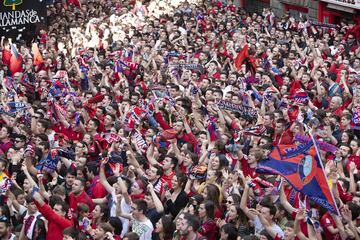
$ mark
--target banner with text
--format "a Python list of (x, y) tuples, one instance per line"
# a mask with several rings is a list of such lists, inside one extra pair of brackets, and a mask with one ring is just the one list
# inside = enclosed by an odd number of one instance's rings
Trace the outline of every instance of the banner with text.
[(46, 15), (47, 11), (45, 2), (42, 0), (3, 0), (0, 4), (0, 35), (8, 38), (12, 38), (18, 40), (22, 39), (23, 40), (30, 42), (36, 34), (38, 34), (41, 29), (45, 29), (46, 25)]

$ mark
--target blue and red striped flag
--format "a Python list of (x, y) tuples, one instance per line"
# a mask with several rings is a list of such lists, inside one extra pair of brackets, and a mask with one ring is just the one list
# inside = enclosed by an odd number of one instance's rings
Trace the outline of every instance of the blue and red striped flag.
[(276, 146), (266, 159), (259, 162), (257, 168), (257, 172), (265, 174), (275, 174), (280, 175), (286, 179), (291, 184), (295, 190), (304, 194), (318, 204), (332, 212), (338, 214), (338, 210), (331, 191), (320, 159), (318, 158), (317, 149), (312, 140), (306, 143), (299, 145), (282, 145)]

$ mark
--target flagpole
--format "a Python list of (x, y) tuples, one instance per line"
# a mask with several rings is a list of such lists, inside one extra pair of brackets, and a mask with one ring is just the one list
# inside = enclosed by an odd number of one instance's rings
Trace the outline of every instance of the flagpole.
[(334, 207), (335, 205), (337, 215), (340, 216), (340, 213), (334, 197), (328, 181), (324, 167), (322, 161), (320, 153), (317, 146), (316, 142), (312, 133), (311, 129), (309, 129), (309, 133), (315, 148), (317, 156), (318, 156), (319, 160), (322, 170), (323, 170), (327, 185), (328, 185), (332, 199), (334, 203)]

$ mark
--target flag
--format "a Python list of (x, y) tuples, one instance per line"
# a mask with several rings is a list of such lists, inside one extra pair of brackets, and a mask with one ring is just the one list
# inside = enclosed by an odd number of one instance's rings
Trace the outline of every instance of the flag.
[(247, 128), (243, 130), (241, 130), (242, 133), (246, 135), (259, 136), (261, 136), (264, 132), (265, 134), (266, 128), (264, 125), (260, 124), (261, 125), (252, 126), (254, 127)]
[(11, 180), (8, 175), (3, 172), (0, 175), (0, 194), (2, 194), (6, 193), (6, 192), (11, 186)]
[(21, 56), (16, 48), (15, 44), (13, 44), (12, 43), (11, 48), (12, 55), (10, 59), (10, 64), (9, 68), (12, 74), (15, 74), (17, 72), (22, 72), (22, 56)]
[(334, 213), (338, 213), (338, 210), (332, 194), (325, 174), (322, 165), (321, 160), (318, 158), (317, 149), (312, 140), (306, 143), (299, 145), (281, 145), (274, 147), (273, 151), (269, 154), (268, 158), (259, 162), (256, 169), (257, 173), (280, 175), (286, 179), (293, 187), (297, 191), (302, 193), (307, 196), (316, 203)]
[(246, 44), (238, 54), (236, 58), (234, 64), (235, 62), (235, 66), (238, 70), (240, 69), (242, 64), (249, 55), (248, 54), (248, 44)]
[(32, 51), (34, 59), (33, 61), (35, 66), (38, 66), (44, 62), (41, 54), (38, 47), (37, 43), (33, 43), (32, 46)]

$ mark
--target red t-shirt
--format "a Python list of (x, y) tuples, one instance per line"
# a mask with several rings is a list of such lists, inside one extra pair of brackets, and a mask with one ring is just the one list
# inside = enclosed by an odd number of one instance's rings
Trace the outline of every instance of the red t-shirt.
[(175, 172), (173, 171), (168, 175), (165, 174), (165, 173), (162, 175), (161, 180), (162, 182), (166, 182), (170, 190), (172, 188), (172, 184), (171, 181), (175, 174)]
[(94, 209), (94, 204), (91, 198), (87, 195), (85, 191), (83, 191), (80, 195), (76, 196), (75, 197), (74, 193), (70, 193), (69, 198), (69, 207), (72, 213), (75, 213), (78, 205), (79, 203), (83, 203), (89, 206), (91, 213)]
[(331, 226), (333, 226), (336, 230), (336, 224), (329, 213), (327, 211), (321, 218), (320, 223), (323, 229), (327, 240), (340, 240), (341, 238), (339, 233), (335, 234), (331, 234), (329, 230), (327, 228)]
[(245, 177), (250, 176), (251, 178), (255, 178), (259, 175), (255, 172), (255, 168), (252, 168), (249, 166), (247, 158), (244, 156), (241, 160), (240, 158), (241, 168)]

